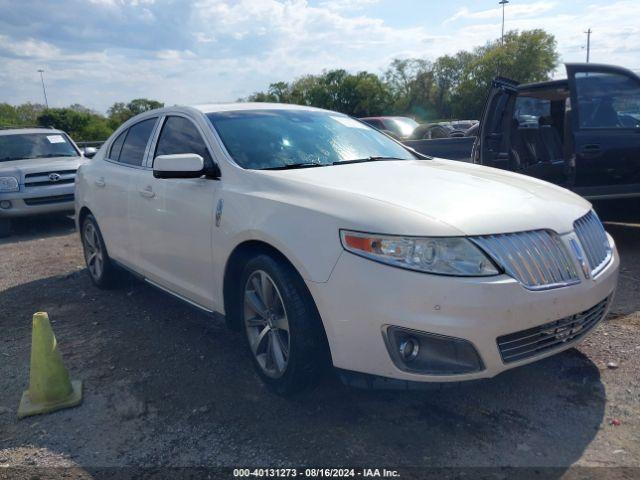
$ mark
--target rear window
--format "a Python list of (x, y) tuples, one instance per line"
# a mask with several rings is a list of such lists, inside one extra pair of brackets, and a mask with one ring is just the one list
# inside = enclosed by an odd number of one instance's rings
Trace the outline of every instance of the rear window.
[(79, 156), (79, 153), (69, 140), (65, 134), (53, 132), (49, 133), (16, 134), (0, 135), (0, 162), (7, 161), (40, 158), (67, 157), (72, 157)]
[[(141, 166), (144, 158), (145, 149), (157, 118), (154, 117), (140, 122), (129, 128), (124, 139), (117, 161), (124, 164), (135, 166)], [(119, 139), (116, 139), (115, 146)]]

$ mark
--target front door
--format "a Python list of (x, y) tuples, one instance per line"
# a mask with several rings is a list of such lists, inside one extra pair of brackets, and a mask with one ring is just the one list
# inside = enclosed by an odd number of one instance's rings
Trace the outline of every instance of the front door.
[(513, 169), (512, 161), (510, 152), (511, 148), (510, 136), (511, 124), (511, 112), (513, 103), (517, 94), (516, 88), (519, 83), (506, 78), (499, 77), (494, 79), (480, 120), (479, 134), (472, 152), (472, 161), (488, 166), (506, 169)]
[[(131, 227), (134, 233), (137, 270), (152, 282), (205, 308), (212, 309), (213, 275), (212, 248), (212, 231), (214, 227), (216, 203), (220, 194), (220, 182), (206, 177), (187, 179), (158, 179), (153, 177), (152, 170), (147, 170), (138, 177), (136, 191), (137, 201)], [(149, 167), (158, 155), (186, 153), (195, 153), (203, 157), (206, 166), (212, 164), (212, 157), (198, 128), (188, 117), (176, 115), (171, 115), (164, 118), (154, 149), (151, 153)]]
[(571, 102), (573, 110), (572, 129), (576, 159), (576, 174), (575, 187), (589, 188), (602, 186), (623, 188), (627, 185), (640, 184), (640, 78), (628, 70), (619, 67), (584, 64), (566, 64), (571, 93)]

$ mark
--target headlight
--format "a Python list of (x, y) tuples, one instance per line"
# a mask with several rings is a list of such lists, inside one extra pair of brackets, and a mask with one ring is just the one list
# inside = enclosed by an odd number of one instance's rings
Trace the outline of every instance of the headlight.
[(439, 237), (404, 237), (372, 234), (340, 230), (342, 246), (348, 251), (375, 261), (407, 269), (436, 274), (455, 276), (487, 276), (496, 275), (500, 273), (490, 259), (477, 247), (467, 239), (456, 237), (447, 238)]
[(19, 190), (19, 186), (18, 181), (16, 177), (8, 176), (10, 177), (0, 177), (0, 192), (11, 192)]

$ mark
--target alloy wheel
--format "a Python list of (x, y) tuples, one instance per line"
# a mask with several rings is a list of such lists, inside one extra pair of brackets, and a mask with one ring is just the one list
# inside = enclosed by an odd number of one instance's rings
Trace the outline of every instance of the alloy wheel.
[(281, 295), (272, 278), (264, 270), (257, 270), (250, 275), (244, 288), (244, 320), (246, 332), (253, 355), (264, 374), (272, 378), (280, 378), (285, 372), (289, 361), (290, 343), (290, 337), (289, 324)]
[(96, 280), (100, 279), (102, 275), (104, 267), (104, 256), (99, 239), (97, 230), (93, 224), (89, 221), (85, 223), (83, 231), (84, 251), (86, 263), (91, 276)]

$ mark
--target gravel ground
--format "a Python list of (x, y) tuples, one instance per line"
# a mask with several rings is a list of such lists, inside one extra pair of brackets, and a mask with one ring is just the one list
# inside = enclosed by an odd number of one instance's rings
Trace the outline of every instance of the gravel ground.
[[(146, 285), (129, 278), (124, 288), (106, 292), (93, 287), (84, 268), (79, 239), (69, 218), (17, 222), (15, 235), (0, 242), (0, 467), (31, 466), (71, 466), (87, 472), (99, 467), (144, 466), (336, 466), (493, 467), (512, 466), (560, 467), (539, 478), (569, 476), (568, 466), (601, 467), (636, 467), (617, 471), (618, 478), (631, 478), (640, 473), (640, 204), (621, 203), (598, 206), (621, 252), (622, 266), (619, 289), (610, 315), (579, 347), (485, 381), (412, 392), (365, 391), (348, 388), (331, 376), (313, 391), (287, 401), (271, 394), (257, 380), (239, 335), (225, 330), (222, 319), (209, 317)], [(40, 309), (48, 312), (72, 378), (85, 380), (84, 402), (80, 407), (18, 421), (15, 414), (20, 397), (28, 382), (31, 315)]]

